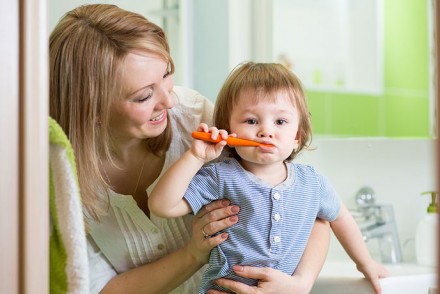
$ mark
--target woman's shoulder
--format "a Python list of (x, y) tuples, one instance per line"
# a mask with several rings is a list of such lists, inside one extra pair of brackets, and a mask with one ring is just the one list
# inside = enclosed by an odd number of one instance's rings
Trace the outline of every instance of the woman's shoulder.
[(179, 86), (175, 86), (173, 90), (176, 100), (176, 104), (172, 111), (174, 118), (177, 122), (185, 120), (185, 124), (189, 124), (190, 130), (195, 130), (201, 122), (211, 125), (212, 121), (213, 109), (213, 103), (198, 92), (192, 89), (187, 88)]
[(174, 86), (173, 91), (175, 95), (177, 101), (175, 101), (179, 104), (186, 106), (192, 106), (195, 104), (201, 104), (205, 103), (212, 104), (212, 102), (196, 90), (181, 86)]

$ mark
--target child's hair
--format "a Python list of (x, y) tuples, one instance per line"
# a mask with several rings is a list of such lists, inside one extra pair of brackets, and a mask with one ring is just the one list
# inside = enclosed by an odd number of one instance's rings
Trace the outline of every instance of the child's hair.
[[(248, 90), (254, 91), (256, 95), (252, 97), (246, 97), (246, 99), (253, 99), (256, 101), (263, 98), (271, 97), (271, 94), (281, 91), (287, 91), (299, 113), (299, 125), (297, 137), (299, 145), (286, 160), (292, 160), (303, 148), (308, 147), (312, 135), (308, 107), (304, 91), (300, 81), (294, 73), (281, 64), (271, 63), (260, 63), (248, 62), (239, 65), (230, 73), (222, 87), (217, 97), (214, 113), (214, 125), (218, 128), (230, 132), (230, 117), (233, 107), (237, 104), (239, 99), (243, 97), (242, 93)], [(233, 155), (237, 156), (234, 150), (228, 149)]]

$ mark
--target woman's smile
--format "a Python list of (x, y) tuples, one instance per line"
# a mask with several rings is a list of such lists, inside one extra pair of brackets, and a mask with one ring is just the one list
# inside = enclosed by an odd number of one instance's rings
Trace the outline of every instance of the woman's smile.
[(157, 124), (161, 123), (166, 119), (167, 115), (167, 111), (165, 110), (163, 111), (159, 114), (159, 115), (155, 117), (150, 119), (149, 122), (151, 122)]

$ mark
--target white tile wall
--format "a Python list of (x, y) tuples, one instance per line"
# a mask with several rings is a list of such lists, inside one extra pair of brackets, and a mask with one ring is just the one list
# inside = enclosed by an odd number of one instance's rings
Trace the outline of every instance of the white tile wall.
[[(364, 138), (342, 139), (314, 138), (311, 147), (317, 149), (309, 151), (305, 151), (298, 157), (297, 162), (311, 164), (328, 177), (348, 208), (356, 208), (354, 196), (361, 187), (366, 185), (372, 187), (376, 194), (377, 204), (393, 203), (404, 257), (404, 261), (414, 261), (414, 237), (417, 225), (424, 215), (430, 201), (430, 197), (420, 195), (423, 191), (436, 190), (436, 141), (427, 139), (408, 139)], [(332, 237), (328, 260), (336, 260), (348, 258), (336, 239)], [(374, 257), (378, 259), (377, 242), (371, 240), (368, 245)]]

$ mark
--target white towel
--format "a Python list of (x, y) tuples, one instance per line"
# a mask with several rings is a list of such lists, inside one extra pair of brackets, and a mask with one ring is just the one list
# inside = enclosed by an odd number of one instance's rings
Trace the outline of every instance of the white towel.
[(86, 240), (81, 202), (74, 155), (71, 145), (67, 137), (59, 125), (53, 119), (49, 118), (49, 131), (50, 147), (49, 151), (50, 169), (50, 212), (51, 220), (50, 243), (50, 293), (64, 293), (81, 294), (88, 293), (89, 283), (89, 271), (87, 253)]

